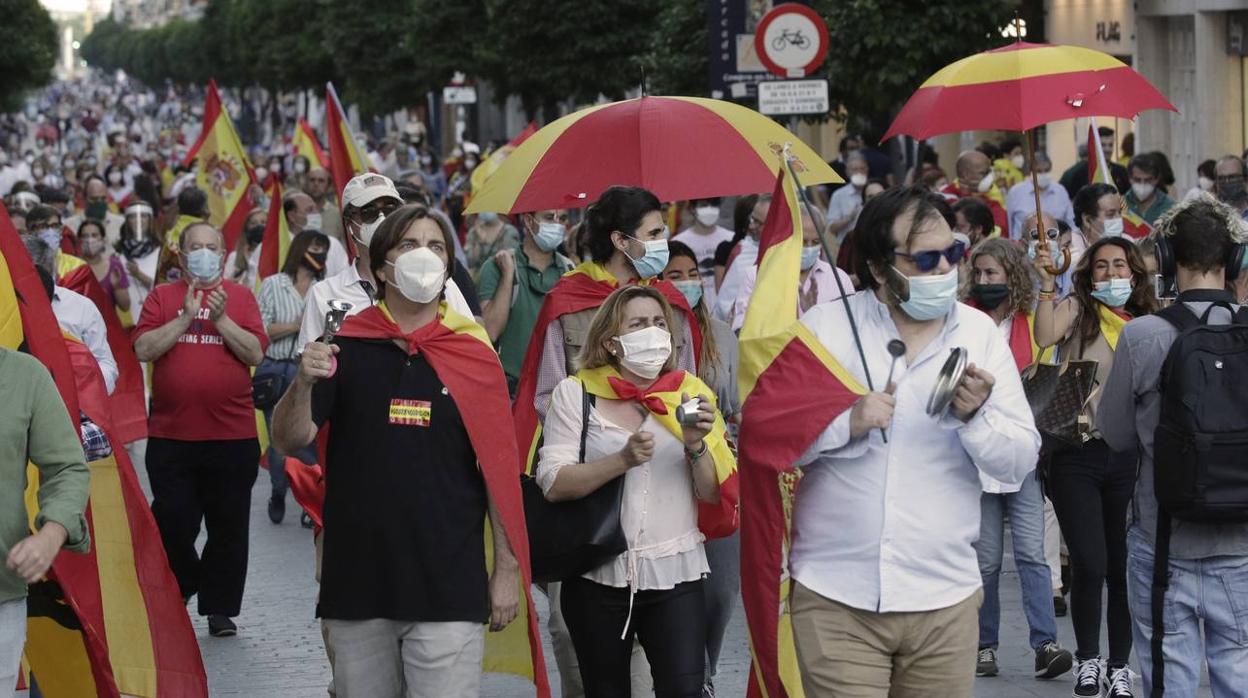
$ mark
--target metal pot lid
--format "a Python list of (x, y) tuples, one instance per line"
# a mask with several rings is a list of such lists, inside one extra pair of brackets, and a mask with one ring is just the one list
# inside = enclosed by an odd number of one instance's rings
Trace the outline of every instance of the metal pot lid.
[(968, 351), (962, 347), (955, 347), (950, 350), (950, 354), (940, 371), (935, 385), (927, 403), (927, 414), (934, 416), (942, 415), (953, 400), (957, 387), (965, 373), (968, 362)]

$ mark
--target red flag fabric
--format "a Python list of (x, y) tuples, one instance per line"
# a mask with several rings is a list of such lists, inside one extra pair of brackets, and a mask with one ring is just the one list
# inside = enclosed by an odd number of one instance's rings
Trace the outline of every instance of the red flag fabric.
[(257, 270), (257, 286), (261, 280), (278, 272), (285, 260), (285, 253), (290, 243), (289, 235), (286, 227), (282, 200), (283, 192), (281, 183), (275, 181), (272, 186), (266, 193), (270, 198), (270, 202)]
[(357, 175), (370, 171), (371, 165), (366, 154), (360, 152), (342, 105), (332, 84), (327, 82), (326, 99), (327, 142), (330, 150), (330, 159), (331, 171), (339, 198), (350, 179)]
[(114, 436), (124, 445), (147, 437), (147, 418), (144, 373), (131, 344), (128, 332), (123, 326), (114, 306), (88, 264), (83, 263), (66, 271), (62, 269), (58, 285), (81, 294), (92, 301), (103, 316), (106, 327), (107, 341), (117, 365), (118, 377), (112, 394), (108, 396), (108, 400)]

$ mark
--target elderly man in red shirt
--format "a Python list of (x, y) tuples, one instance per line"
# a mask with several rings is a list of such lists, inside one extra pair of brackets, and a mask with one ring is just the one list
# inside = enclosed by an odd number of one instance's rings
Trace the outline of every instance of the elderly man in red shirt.
[[(180, 237), (179, 261), (184, 274), (180, 280), (156, 287), (147, 297), (134, 333), (134, 347), (139, 360), (153, 364), (151, 405), (146, 463), (153, 495), (152, 509), (171, 566), (185, 599), (199, 594), (199, 613), (208, 617), (211, 636), (232, 636), (238, 631), (232, 620), (240, 610), (247, 568), (250, 494), (258, 471), (259, 447), (251, 392), (250, 367), (260, 364), (268, 341), (255, 298), (247, 288), (221, 278), (225, 244), (221, 232), (203, 221), (188, 225)], [(201, 556), (194, 547), (203, 520), (208, 536)]]

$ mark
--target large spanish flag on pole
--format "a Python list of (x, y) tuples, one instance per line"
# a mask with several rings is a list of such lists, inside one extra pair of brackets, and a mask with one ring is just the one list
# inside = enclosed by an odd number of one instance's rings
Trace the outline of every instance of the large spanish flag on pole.
[[(148, 698), (208, 696), (207, 681), (197, 643), (176, 582), (170, 571), (155, 523), (131, 463), (113, 429), (109, 404), (97, 363), (79, 340), (61, 335), (43, 287), (4, 209), (0, 206), (0, 346), (25, 349), (49, 367), (75, 424), (81, 413), (105, 431), (113, 453), (90, 462), (91, 488), (86, 515), (93, 547), (87, 554), (60, 553), (45, 580), (31, 586), (25, 663), (47, 698), (137, 696)], [(37, 510), (38, 470), (28, 468), (27, 508), (32, 520)]]
[(188, 167), (198, 159), (195, 178), (196, 186), (205, 191), (209, 202), (209, 222), (220, 229), (225, 236), (227, 249), (233, 249), (250, 208), (247, 192), (255, 178), (228, 112), (222, 104), (215, 80), (209, 83), (204, 109), (204, 119), (201, 133), (184, 160), (184, 165)]
[(801, 477), (793, 465), (831, 420), (853, 404), (866, 390), (838, 363), (809, 329), (796, 319), (803, 233), (796, 184), (790, 171), (780, 171), (760, 242), (757, 280), (740, 335), (740, 369), (738, 385), (742, 404), (742, 422), (739, 439), (739, 471), (741, 492), (747, 493), (741, 507), (741, 553), (742, 593), (747, 619), (752, 660), (748, 696), (771, 698), (803, 695), (788, 608), (789, 580), (787, 569), (792, 505)]
[(372, 165), (367, 156), (360, 148), (332, 82), (326, 84), (327, 141), (329, 146), (331, 170), (337, 191), (340, 198), (347, 183), (352, 177), (372, 170)]
[(307, 158), (312, 168), (320, 167), (325, 168), (329, 167), (330, 158), (321, 145), (309, 123), (301, 117), (298, 121), (292, 141), (292, 149), (296, 155), (301, 155)]

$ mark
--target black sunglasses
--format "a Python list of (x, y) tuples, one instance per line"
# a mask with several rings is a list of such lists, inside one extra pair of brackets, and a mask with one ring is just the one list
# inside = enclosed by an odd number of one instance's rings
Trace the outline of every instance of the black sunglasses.
[(960, 240), (943, 250), (930, 250), (911, 254), (895, 250), (894, 255), (903, 257), (912, 261), (919, 271), (925, 273), (930, 271), (938, 266), (942, 257), (947, 260), (950, 265), (956, 266), (964, 256), (967, 244)]
[[(1059, 230), (1056, 228), (1047, 228), (1044, 233), (1049, 240), (1056, 240), (1059, 236)], [(1039, 231), (1034, 227), (1028, 230), (1028, 238), (1031, 240), (1039, 240)]]

